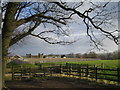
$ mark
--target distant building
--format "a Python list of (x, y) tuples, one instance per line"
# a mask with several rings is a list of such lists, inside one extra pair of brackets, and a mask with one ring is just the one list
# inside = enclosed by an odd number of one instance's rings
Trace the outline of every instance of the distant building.
[(42, 54), (38, 53), (38, 55), (26, 54), (26, 57), (29, 58), (43, 58), (44, 56), (43, 52)]
[(45, 55), (44, 58), (61, 58), (61, 55), (57, 55), (52, 54), (48, 55)]
[(18, 55), (12, 56), (10, 57), (8, 63), (11, 62), (13, 62), (17, 64), (29, 63), (29, 61), (28, 60), (23, 58), (23, 57), (17, 54)]
[(38, 53), (38, 58), (43, 58), (44, 54), (42, 53), (43, 54)]
[(26, 54), (27, 59), (28, 58), (31, 58), (31, 54)]
[(26, 54), (26, 57), (29, 58), (64, 58), (60, 56), (62, 55), (55, 55), (53, 54), (45, 55), (42, 53), (43, 54), (38, 53), (38, 55), (36, 55)]
[(8, 62), (10, 62), (16, 60), (22, 60), (23, 62), (24, 58), (23, 57), (17, 54), (18, 55), (13, 56), (9, 56), (9, 58)]
[(23, 60), (25, 59), (21, 56), (17, 54), (17, 55), (10, 57), (11, 60)]

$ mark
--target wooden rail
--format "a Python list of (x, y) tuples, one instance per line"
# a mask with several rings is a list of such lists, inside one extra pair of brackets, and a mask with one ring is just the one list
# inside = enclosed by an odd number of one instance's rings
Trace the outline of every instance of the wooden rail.
[(97, 81), (99, 79), (101, 79), (113, 81), (118, 81), (116, 82), (120, 83), (120, 70), (119, 68), (115, 69), (110, 69), (100, 68), (93, 66), (88, 65), (76, 64), (71, 64), (68, 63), (64, 64), (60, 64), (54, 65), (56, 64), (51, 64), (46, 67), (42, 66), (42, 64), (39, 65), (39, 68), (29, 68), (25, 67), (27, 68), (19, 67), (12, 67), (12, 78), (13, 80), (17, 78), (17, 77), (19, 77), (18, 79), (22, 80), (20, 79), (24, 78), (37, 77), (48, 76), (46, 75), (51, 76), (55, 74), (59, 74), (61, 75), (61, 74), (69, 76), (72, 75), (73, 77), (78, 76), (80, 78), (82, 77), (93, 78)]

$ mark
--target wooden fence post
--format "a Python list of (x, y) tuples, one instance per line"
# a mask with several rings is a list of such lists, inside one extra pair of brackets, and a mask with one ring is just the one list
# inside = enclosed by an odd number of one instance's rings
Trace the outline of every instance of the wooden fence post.
[(88, 68), (89, 68), (88, 64), (86, 67), (86, 77), (88, 77), (89, 72)]
[(81, 63), (80, 66), (81, 72), (80, 70), (81, 74), (81, 78), (83, 75), (83, 67)]
[(97, 67), (95, 67), (95, 78), (97, 82)]
[(52, 76), (52, 67), (49, 67), (50, 76)]
[(21, 73), (20, 79), (22, 80), (23, 70), (22, 71), (22, 66), (20, 67)]
[(31, 68), (29, 66), (29, 79), (31, 76)]
[(11, 68), (12, 70), (12, 80), (14, 80), (14, 69), (13, 64)]
[(67, 72), (67, 77), (69, 73), (69, 67), (67, 62), (66, 64)]
[(45, 67), (43, 68), (44, 78), (46, 76), (46, 72)]
[(72, 65), (70, 63), (69, 70), (69, 76), (71, 73), (72, 69)]
[(68, 67), (68, 74), (70, 78), (70, 68), (71, 64), (69, 64)]
[(62, 74), (62, 65), (60, 63), (60, 74)]
[(79, 65), (78, 68), (78, 73), (81, 80), (81, 65)]
[(120, 83), (120, 68), (117, 68), (117, 79), (119, 85)]
[(39, 64), (39, 69), (42, 69), (42, 64)]
[(104, 68), (104, 63), (101, 63), (101, 68)]

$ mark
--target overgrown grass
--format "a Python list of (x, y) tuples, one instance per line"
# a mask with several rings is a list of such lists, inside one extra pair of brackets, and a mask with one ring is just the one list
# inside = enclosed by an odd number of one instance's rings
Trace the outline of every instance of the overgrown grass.
[(12, 62), (7, 64), (8, 67), (14, 66), (18, 67), (16, 66), (20, 67), (18, 66), (25, 67), (38, 67), (38, 66), (34, 64), (30, 64), (22, 63), (24, 64), (19, 64)]

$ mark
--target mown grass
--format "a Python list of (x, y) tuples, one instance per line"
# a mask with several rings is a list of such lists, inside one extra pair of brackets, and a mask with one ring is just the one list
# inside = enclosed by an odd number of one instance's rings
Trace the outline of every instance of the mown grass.
[[(99, 68), (111, 69), (115, 69), (119, 68), (120, 60), (94, 60), (92, 61), (77, 61), (73, 62), (75, 61), (65, 62), (54, 62), (46, 63), (42, 63), (42, 66), (49, 66), (51, 64), (63, 64), (67, 63), (74, 64), (78, 64), (87, 65), (85, 64), (89, 65), (94, 66), (94, 65)], [(109, 71), (103, 70), (99, 72), (101, 73), (108, 74), (112, 74), (117, 75), (117, 71)], [(99, 77), (102, 77), (111, 79), (111, 78), (116, 80), (118, 78), (114, 76), (103, 75), (99, 75)]]
[(82, 64), (95, 65), (99, 67), (99, 66), (104, 65), (104, 68), (110, 68), (108, 69), (112, 68), (116, 68), (115, 69), (119, 67), (120, 61), (120, 60), (94, 60), (92, 61), (79, 61), (73, 62), (75, 61), (65, 62), (52, 62), (44, 63), (40, 63), (43, 65), (56, 64), (63, 64), (67, 63), (76, 64)]
[(93, 61), (85, 61), (77, 62), (73, 62), (71, 63), (84, 64), (92, 65), (101, 66), (99, 65), (103, 64), (105, 68), (118, 68), (119, 64), (118, 66), (119, 62), (119, 60), (97, 60)]
[(91, 61), (69, 61), (65, 62), (67, 61), (63, 62), (51, 62), (43, 63), (31, 64), (25, 64), (27, 63), (22, 64), (10, 63), (7, 65), (8, 67), (12, 66), (16, 66), (20, 67), (18, 66), (22, 67), (26, 67), (30, 68), (28, 67), (33, 68), (31, 67), (35, 68), (33, 67), (38, 67), (39, 65), (40, 64), (43, 66), (48, 66), (53, 64), (57, 65), (56, 64), (60, 65), (58, 64), (64, 64), (68, 63), (73, 64), (80, 64), (85, 65), (85, 64), (94, 66), (94, 65), (99, 68), (113, 69), (117, 69), (119, 67), (120, 61), (120, 60), (95, 60)]

